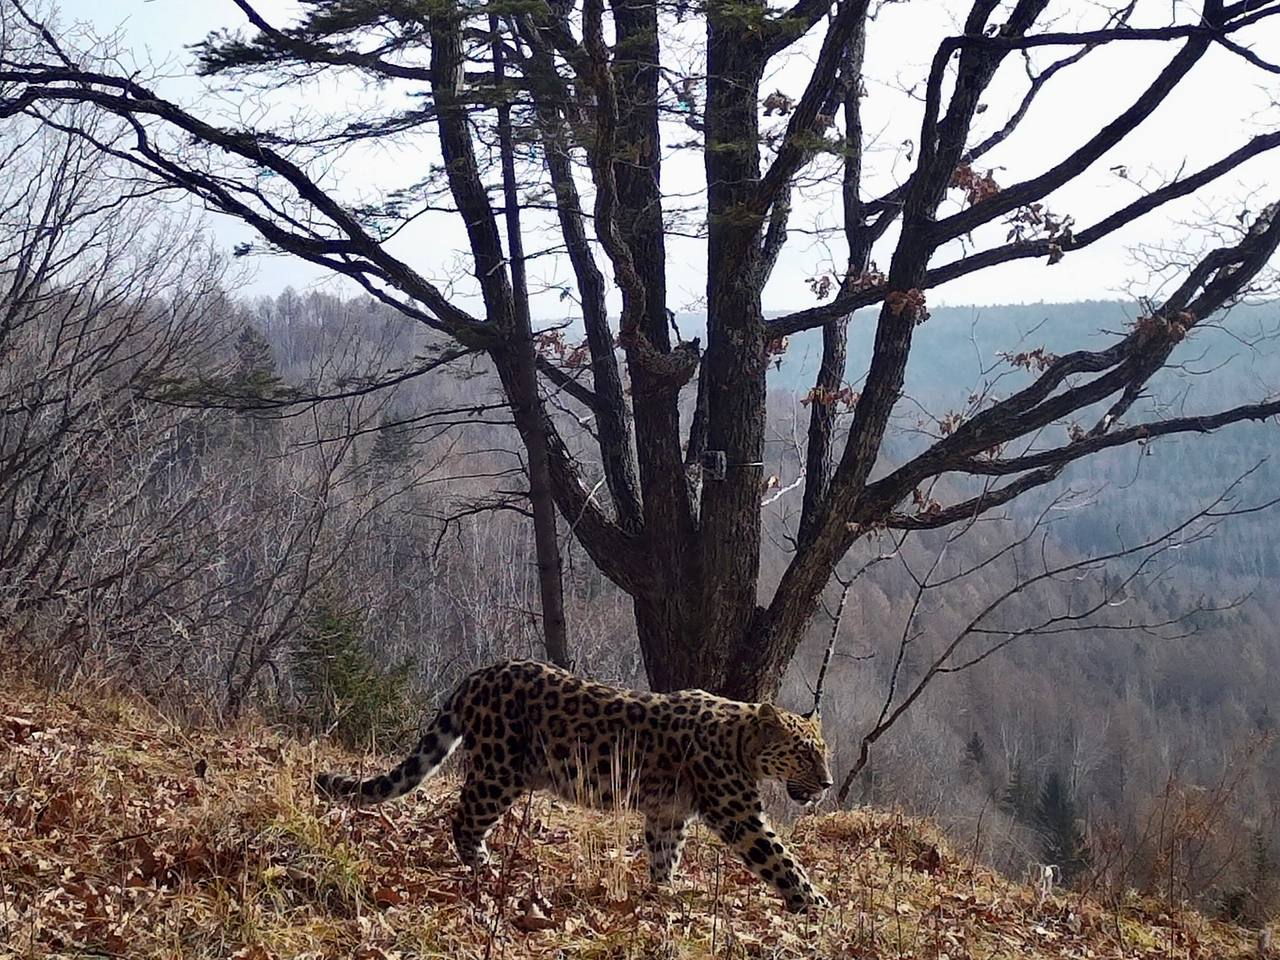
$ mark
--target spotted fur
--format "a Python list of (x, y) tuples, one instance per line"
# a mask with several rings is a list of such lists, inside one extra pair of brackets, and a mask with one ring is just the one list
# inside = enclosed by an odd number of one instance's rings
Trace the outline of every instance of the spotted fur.
[(461, 681), (410, 755), (389, 773), (364, 780), (328, 774), (317, 776), (316, 787), (324, 795), (373, 804), (404, 795), (430, 775), (461, 741), (470, 758), (452, 828), (457, 851), (462, 861), (474, 867), (486, 861), (485, 836), (522, 793), (539, 788), (588, 806), (637, 809), (646, 815), (645, 837), (653, 882), (667, 884), (678, 865), (688, 823), (697, 815), (762, 879), (776, 889), (793, 912), (826, 904), (769, 824), (761, 801), (759, 782), (770, 779), (782, 780), (794, 801), (814, 802), (832, 783), (818, 719), (763, 704), (736, 702), (696, 690), (664, 694), (634, 692), (583, 680), (563, 670), (536, 662), (512, 661), (478, 670)]

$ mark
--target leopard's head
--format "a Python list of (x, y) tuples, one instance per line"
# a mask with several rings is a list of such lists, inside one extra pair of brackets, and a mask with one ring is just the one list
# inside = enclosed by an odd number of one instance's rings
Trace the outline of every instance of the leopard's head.
[(833, 782), (827, 759), (827, 747), (821, 733), (820, 716), (815, 713), (800, 715), (766, 703), (761, 703), (756, 717), (758, 760), (763, 777), (784, 781), (789, 797), (797, 802), (806, 804), (816, 802)]

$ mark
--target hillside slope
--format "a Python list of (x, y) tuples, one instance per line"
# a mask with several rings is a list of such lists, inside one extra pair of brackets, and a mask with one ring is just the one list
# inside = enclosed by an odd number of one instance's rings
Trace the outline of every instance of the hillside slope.
[(650, 894), (629, 817), (581, 812), (538, 797), (514, 809), (492, 838), (499, 867), (479, 883), (456, 864), (448, 844), (448, 782), (438, 782), (397, 804), (362, 812), (317, 804), (306, 785), (316, 768), (355, 769), (371, 761), (245, 724), (229, 731), (179, 730), (138, 702), (96, 691), (54, 696), (20, 680), (0, 678), (0, 957), (92, 956), (245, 958), (574, 957), (1130, 958), (1255, 958), (1255, 935), (1189, 912), (1168, 916), (1137, 902), (1119, 911), (1071, 896), (1051, 896), (1041, 904), (1032, 889), (1004, 880), (942, 845), (930, 826), (883, 812), (832, 813), (802, 817), (791, 829), (793, 843), (834, 906), (816, 919), (792, 918), (704, 832), (696, 831), (676, 890)]

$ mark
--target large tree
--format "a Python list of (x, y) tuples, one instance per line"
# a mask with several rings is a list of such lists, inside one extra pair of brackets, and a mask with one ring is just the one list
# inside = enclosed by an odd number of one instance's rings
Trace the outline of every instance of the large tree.
[[(25, 0), (5, 0), (2, 117), (26, 112), (89, 137), (65, 111), (88, 103), (123, 120), (121, 135), (97, 143), (144, 173), (252, 226), (267, 244), (351, 278), (372, 295), (491, 361), (525, 448), (549, 636), (559, 645), (557, 518), (632, 601), (649, 680), (656, 689), (699, 686), (750, 699), (774, 693), (841, 558), (871, 531), (932, 529), (971, 519), (1054, 480), (1068, 463), (1113, 447), (1280, 413), (1268, 399), (1208, 416), (1134, 422), (1135, 401), (1193, 330), (1251, 292), (1280, 243), (1277, 202), (1241, 215), (1239, 230), (1187, 262), (1179, 277), (1104, 349), (1022, 355), (1029, 382), (1005, 398), (985, 399), (947, 421), (928, 446), (888, 466), (881, 454), (931, 287), (1030, 257), (1069, 270), (1074, 254), (1280, 147), (1280, 132), (1243, 136), (1202, 169), (1182, 169), (1088, 224), (1074, 224), (1054, 201), (1121, 143), (1143, 150), (1137, 128), (1184, 84), (1199, 82), (1209, 53), (1225, 50), (1269, 78), (1280, 68), (1250, 44), (1274, 27), (1278, 0), (1058, 5), (1045, 0), (973, 0), (957, 7), (957, 30), (939, 41), (926, 74), (900, 101), (916, 128), (908, 150), (876, 153), (863, 122), (864, 65), (890, 0), (799, 0), (785, 9), (765, 1), (595, 0), (306, 0), (294, 24), (271, 23), (251, 0), (233, 0), (250, 32), (214, 36), (198, 48), (200, 68), (240, 110), (235, 119), (180, 105), (107, 60), (71, 49)], [(767, 369), (790, 335), (820, 329), (823, 357), (809, 399), (802, 502), (789, 562), (769, 597), (760, 593)], [(1078, 104), (1098, 118), (1096, 132), (1056, 157), (1028, 146), (1025, 178), (982, 171), (981, 158), (1014, 138), (1042, 92), (1090, 68), (1093, 52), (1117, 44), (1167, 47), (1166, 62), (1130, 102)], [(788, 238), (813, 232), (796, 219), (818, 190), (841, 267), (814, 287), (822, 303), (766, 317), (762, 297)], [(258, 93), (341, 74), (363, 75), (389, 91), (378, 114), (304, 119), (259, 107)], [(395, 254), (397, 233), (420, 217), (448, 214), (464, 226), (473, 300)], [(552, 255), (565, 264), (586, 342), (552, 351), (534, 328), (529, 262)], [(331, 173), (341, 152), (383, 142), (419, 156), (419, 180), (363, 203)], [(705, 344), (675, 332), (669, 241), (693, 231), (705, 256)], [(876, 339), (856, 396), (846, 383), (848, 318), (862, 307), (875, 310)], [(675, 149), (701, 153), (704, 185), (663, 177)], [(590, 425), (591, 450), (567, 434), (561, 405)], [(950, 503), (918, 493), (945, 475)], [(796, 97), (761, 89), (780, 70)], [(905, 3), (894, 15), (909, 18), (934, 5)]]

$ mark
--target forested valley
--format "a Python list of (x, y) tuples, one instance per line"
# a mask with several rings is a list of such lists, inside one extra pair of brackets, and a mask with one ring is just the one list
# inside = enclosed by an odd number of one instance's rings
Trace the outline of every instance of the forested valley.
[[(542, 657), (532, 536), (520, 493), (522, 463), (516, 437), (482, 360), (458, 358), (375, 302), (312, 291), (246, 301), (228, 295), (215, 261), (191, 255), (154, 274), (173, 249), (156, 247), (119, 288), (93, 279), (16, 304), (24, 320), (5, 366), (5, 402), (28, 412), (5, 419), (6, 642), (48, 678), (107, 674), (196, 716), (227, 717), (249, 708), (381, 749), (399, 748), (458, 676), (501, 657)], [(910, 689), (942, 646), (963, 635), (959, 670), (940, 677), (870, 751), (848, 800), (936, 817), (954, 840), (1015, 875), (1049, 862), (1072, 884), (1116, 894), (1174, 881), (1193, 899), (1241, 918), (1264, 915), (1274, 895), (1280, 764), (1272, 683), (1279, 668), (1276, 511), (1201, 517), (1266, 503), (1275, 478), (1265, 424), (1107, 453), (1012, 510), (956, 532), (873, 538), (841, 567), (857, 584), (832, 633), (840, 589), (832, 591), (784, 685), (783, 701), (804, 708), (830, 644), (824, 713), (838, 777), (851, 766), (894, 688)], [(1129, 323), (1133, 307), (1119, 302), (935, 309), (913, 368), (888, 452), (902, 457), (978, 392), (1014, 389), (1028, 374), (1015, 355)], [(644, 674), (625, 597), (564, 539), (574, 666), (591, 675), (643, 687)], [(771, 370), (766, 577), (784, 563), (798, 495), (796, 421), (810, 402), (810, 345), (799, 337)], [(1196, 368), (1228, 364), (1245, 391), (1275, 380), (1276, 363), (1238, 339), (1207, 331), (1191, 362), (1154, 385), (1149, 403), (1196, 410)], [(1235, 325), (1265, 338), (1277, 319), (1273, 306), (1240, 306)], [(552, 327), (539, 349), (562, 355), (576, 348), (573, 327)], [(988, 631), (969, 631), (974, 613), (998, 600)], [(1069, 619), (1105, 595), (1107, 616)], [(1064, 572), (1011, 591), (1021, 578), (1051, 567)], [(392, 390), (366, 391), (367, 382), (404, 375)], [(1159, 549), (1094, 563), (1149, 541)], [(151, 284), (164, 284), (173, 301), (150, 301)], [(859, 358), (855, 317), (849, 381)]]

